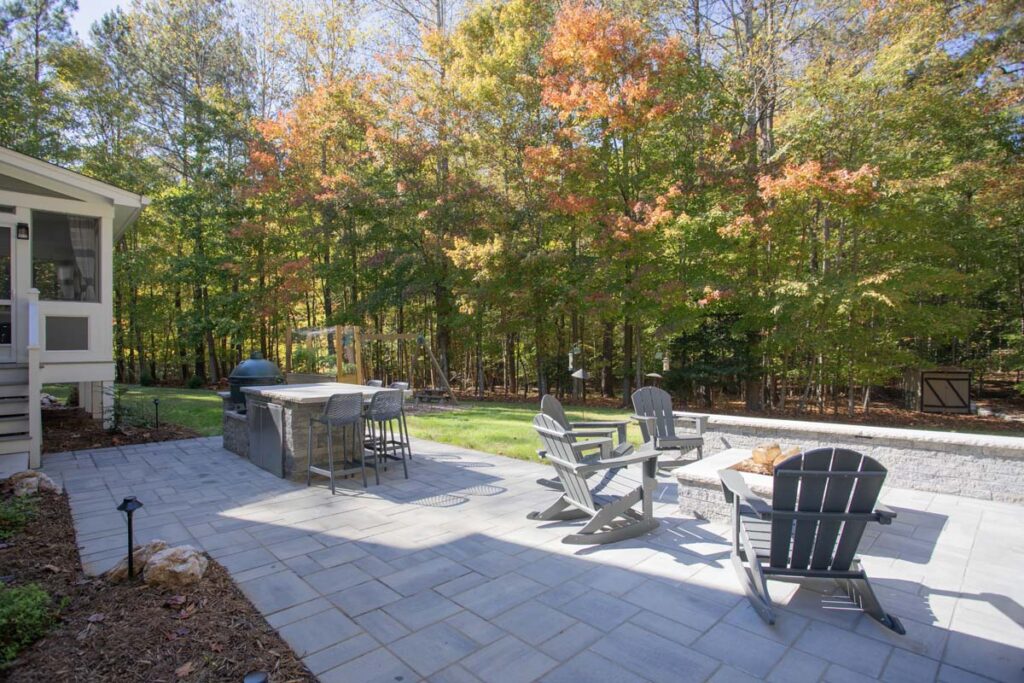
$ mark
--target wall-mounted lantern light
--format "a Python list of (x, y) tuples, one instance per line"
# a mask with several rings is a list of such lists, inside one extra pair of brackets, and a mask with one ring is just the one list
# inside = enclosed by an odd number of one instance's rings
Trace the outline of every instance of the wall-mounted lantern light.
[(17, 239), (22, 240), (29, 240), (29, 223), (17, 223), (16, 229), (16, 233)]

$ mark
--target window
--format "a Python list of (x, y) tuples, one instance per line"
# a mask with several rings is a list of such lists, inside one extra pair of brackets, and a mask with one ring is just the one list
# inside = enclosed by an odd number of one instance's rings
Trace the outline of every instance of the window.
[(98, 218), (36, 211), (33, 216), (32, 259), (32, 276), (33, 286), (40, 290), (40, 299), (49, 300), (99, 302), (99, 222)]

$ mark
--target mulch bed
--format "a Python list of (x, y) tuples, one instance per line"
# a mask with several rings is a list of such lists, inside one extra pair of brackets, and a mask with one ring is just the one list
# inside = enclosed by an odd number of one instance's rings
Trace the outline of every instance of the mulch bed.
[(755, 413), (745, 410), (740, 402), (718, 403), (711, 412), (718, 414), (792, 420), (913, 429), (932, 429), (948, 431), (993, 433), (998, 434), (1024, 434), (1024, 422), (991, 416), (925, 413), (898, 408), (883, 404), (873, 404), (868, 413), (858, 410), (850, 416), (843, 409), (838, 413), (790, 409), (759, 413)]
[(138, 581), (111, 584), (101, 579), (85, 577), (81, 570), (68, 501), (65, 495), (41, 494), (36, 518), (0, 552), (0, 573), (13, 586), (36, 582), (51, 594), (55, 605), (62, 605), (57, 626), (0, 672), (0, 680), (20, 681), (241, 681), (247, 672), (266, 671), (274, 683), (316, 680), (234, 584), (225, 570), (213, 560), (198, 587), (180, 592), (149, 587)]
[(43, 438), (42, 453), (49, 453), (110, 447), (199, 437), (197, 432), (181, 426), (165, 424), (158, 428), (148, 427), (123, 426), (116, 430), (106, 431), (101, 422), (93, 419), (90, 414), (79, 408), (69, 407), (47, 407), (42, 409)]

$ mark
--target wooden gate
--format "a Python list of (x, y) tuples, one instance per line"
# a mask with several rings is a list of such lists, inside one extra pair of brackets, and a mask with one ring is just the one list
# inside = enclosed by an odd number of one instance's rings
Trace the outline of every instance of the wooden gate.
[(920, 398), (919, 407), (922, 412), (945, 413), (958, 413), (969, 414), (971, 410), (970, 390), (973, 371), (954, 369), (920, 371)]

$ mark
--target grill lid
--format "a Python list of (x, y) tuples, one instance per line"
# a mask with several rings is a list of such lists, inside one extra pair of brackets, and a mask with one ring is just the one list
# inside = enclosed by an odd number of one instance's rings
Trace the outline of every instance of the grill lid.
[(229, 380), (236, 381), (243, 381), (257, 379), (268, 379), (273, 380), (282, 378), (279, 368), (272, 362), (263, 358), (263, 354), (258, 351), (253, 351), (249, 359), (243, 361), (236, 366), (229, 376)]

